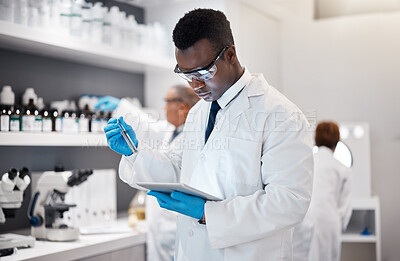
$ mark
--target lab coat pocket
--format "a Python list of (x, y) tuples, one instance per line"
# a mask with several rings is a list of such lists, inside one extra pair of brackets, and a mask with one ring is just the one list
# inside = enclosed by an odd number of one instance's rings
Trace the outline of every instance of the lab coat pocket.
[(220, 169), (223, 174), (224, 172), (225, 179), (232, 182), (246, 185), (255, 186), (261, 181), (260, 169), (261, 163), (261, 144), (253, 141), (245, 140), (231, 137), (227, 137), (228, 144), (228, 148), (222, 151), (221, 156), (221, 162)]

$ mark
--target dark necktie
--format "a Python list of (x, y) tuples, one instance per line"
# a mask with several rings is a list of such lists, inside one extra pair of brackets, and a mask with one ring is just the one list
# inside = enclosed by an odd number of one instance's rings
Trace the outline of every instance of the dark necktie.
[(208, 123), (205, 135), (205, 143), (206, 143), (214, 127), (215, 121), (216, 116), (218, 112), (221, 108), (217, 102), (218, 101), (213, 101), (211, 106), (210, 111)]
[(173, 132), (173, 133), (169, 142), (170, 143), (177, 137), (180, 132), (180, 130), (179, 132), (176, 128)]

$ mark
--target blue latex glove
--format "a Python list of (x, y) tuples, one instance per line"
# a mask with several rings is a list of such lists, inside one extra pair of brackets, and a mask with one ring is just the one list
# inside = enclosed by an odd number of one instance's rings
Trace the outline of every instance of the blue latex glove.
[(155, 191), (150, 191), (146, 194), (156, 197), (160, 207), (173, 211), (192, 217), (199, 220), (203, 219), (204, 212), (204, 208), (205, 200), (201, 198), (193, 196), (188, 195), (180, 192), (173, 192), (169, 195), (167, 194)]
[[(113, 118), (111, 118), (108, 122), (104, 129), (107, 138), (107, 142), (110, 148), (116, 152), (123, 155), (128, 156), (133, 154), (132, 150), (130, 148), (123, 137), (121, 133), (121, 130), (117, 122), (117, 119)], [(138, 141), (136, 137), (136, 135), (131, 126), (125, 123), (122, 116), (118, 119), (122, 124), (136, 147), (138, 147)]]
[(116, 109), (120, 102), (120, 99), (110, 96), (104, 96), (100, 98), (99, 98), (97, 103), (94, 108), (95, 110), (99, 109), (102, 111), (113, 111)]

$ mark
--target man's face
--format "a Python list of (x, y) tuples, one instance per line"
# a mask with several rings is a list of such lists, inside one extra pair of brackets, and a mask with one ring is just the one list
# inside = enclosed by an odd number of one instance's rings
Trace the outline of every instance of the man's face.
[(179, 111), (182, 110), (182, 104), (183, 106), (182, 100), (174, 89), (170, 89), (167, 93), (165, 97), (165, 105), (164, 109), (166, 114), (167, 120), (170, 123), (176, 127), (180, 126), (182, 121), (181, 116)]
[[(192, 78), (192, 82), (188, 82), (190, 86), (198, 96), (200, 98), (210, 102), (214, 101), (220, 98), (223, 94), (233, 83), (231, 71), (233, 65), (227, 61), (227, 52), (232, 48), (228, 48), (219, 60), (216, 62), (217, 70), (216, 74), (211, 79), (204, 81), (200, 81)], [(211, 43), (206, 39), (201, 39), (192, 46), (185, 50), (184, 51), (177, 49), (175, 53), (178, 66), (180, 70), (184, 72), (198, 69), (209, 65), (219, 53), (213, 49)]]

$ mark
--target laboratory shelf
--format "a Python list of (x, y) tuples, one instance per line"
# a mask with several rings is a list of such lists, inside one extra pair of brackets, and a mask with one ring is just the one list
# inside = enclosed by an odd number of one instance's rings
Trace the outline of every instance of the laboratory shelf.
[(366, 236), (354, 233), (355, 234), (346, 233), (341, 235), (341, 242), (346, 243), (376, 243), (377, 239), (376, 240), (376, 236), (372, 235)]
[(106, 138), (104, 133), (58, 133), (54, 132), (44, 133), (35, 133), (13, 132), (5, 132), (0, 134), (0, 146), (64, 146), (87, 147), (102, 147), (107, 146)]
[(150, 55), (131, 51), (126, 49), (113, 47), (103, 44), (97, 44), (85, 41), (75, 37), (58, 35), (50, 32), (38, 29), (0, 21), (0, 47), (11, 50), (70, 61), (106, 68), (130, 72), (144, 73), (149, 69), (154, 69), (173, 70), (175, 63), (174, 59), (157, 55)]

